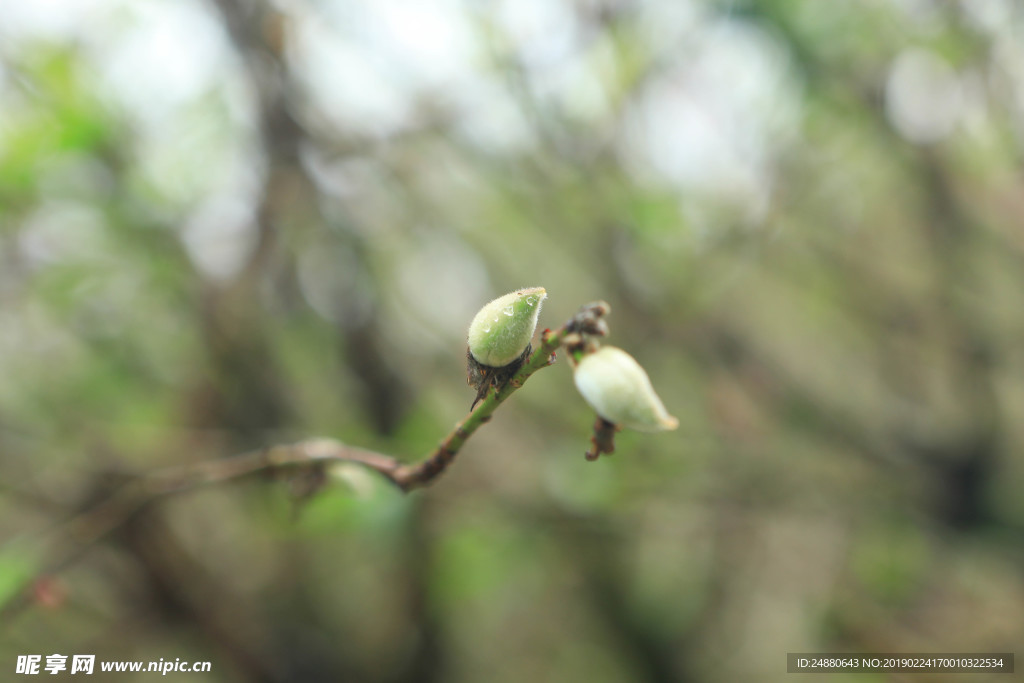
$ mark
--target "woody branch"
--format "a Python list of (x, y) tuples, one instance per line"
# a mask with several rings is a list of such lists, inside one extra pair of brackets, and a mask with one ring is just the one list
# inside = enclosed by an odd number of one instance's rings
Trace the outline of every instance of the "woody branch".
[(333, 463), (356, 463), (377, 472), (404, 493), (430, 485), (445, 472), (470, 437), (491, 418), (496, 409), (537, 371), (552, 364), (555, 353), (563, 343), (570, 349), (581, 333), (604, 329), (602, 318), (610, 309), (603, 301), (585, 305), (559, 329), (543, 332), (538, 346), (513, 376), (503, 385), (491, 388), (474, 409), (445, 436), (432, 453), (417, 463), (407, 464), (390, 455), (352, 446), (336, 440), (320, 438), (289, 444), (276, 445), (227, 458), (159, 470), (134, 479), (100, 503), (70, 520), (55, 532), (62, 553), (17, 591), (0, 610), (0, 621), (7, 621), (31, 603), (32, 586), (39, 578), (59, 572), (72, 563), (92, 545), (100, 541), (127, 521), (137, 511), (161, 498), (207, 486), (229, 482), (262, 472), (313, 471)]

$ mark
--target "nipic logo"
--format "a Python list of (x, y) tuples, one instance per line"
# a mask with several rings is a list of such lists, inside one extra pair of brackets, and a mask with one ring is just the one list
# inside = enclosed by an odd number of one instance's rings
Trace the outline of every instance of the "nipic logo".
[[(69, 656), (56, 653), (49, 655), (17, 655), (15, 673), (23, 675), (37, 675), (44, 673), (54, 675), (60, 673), (92, 675), (96, 667), (96, 656), (80, 654)], [(180, 657), (172, 661), (161, 658), (157, 661), (100, 661), (99, 668), (101, 672), (147, 672), (165, 675), (172, 672), (186, 673), (211, 672), (211, 663), (207, 661), (182, 661)]]

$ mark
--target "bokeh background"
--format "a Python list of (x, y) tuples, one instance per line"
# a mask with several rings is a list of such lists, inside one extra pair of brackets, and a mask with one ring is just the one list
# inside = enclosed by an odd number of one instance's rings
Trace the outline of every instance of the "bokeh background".
[[(435, 682), (785, 680), (786, 652), (1010, 652), (1024, 641), (1024, 11), (1018, 2), (589, 0), (36, 0), (0, 3), (0, 511), (0, 672), (12, 678), (17, 654), (91, 653), (104, 660), (211, 660), (213, 673), (170, 675), (166, 680)], [(56, 573), (51, 563), (75, 543), (60, 526), (134, 475), (317, 435), (413, 459), (422, 458), (467, 410), (464, 329), (482, 303), (509, 290), (541, 284), (549, 293), (540, 326), (554, 327), (595, 298), (611, 303), (611, 340), (641, 360), (681, 428), (659, 435), (621, 433), (615, 456), (584, 462), (592, 415), (575, 392), (565, 360), (534, 376), (468, 444), (451, 470), (431, 488), (405, 497), (367, 472), (342, 468), (310, 496), (301, 483), (261, 478), (187, 492), (144, 508)], [(961, 681), (962, 676), (803, 675), (806, 681)], [(111, 681), (152, 680), (155, 674), (115, 674)]]

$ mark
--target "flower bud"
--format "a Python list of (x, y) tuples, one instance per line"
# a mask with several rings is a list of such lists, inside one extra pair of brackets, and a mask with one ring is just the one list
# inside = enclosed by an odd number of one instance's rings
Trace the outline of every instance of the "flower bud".
[(482, 365), (493, 367), (503, 367), (517, 360), (529, 345), (535, 331), (542, 303), (547, 296), (544, 287), (517, 290), (498, 298), (485, 305), (476, 315), (470, 325), (468, 336), (469, 349), (473, 358)]
[(573, 374), (576, 387), (587, 402), (603, 419), (621, 426), (642, 431), (672, 430), (678, 426), (678, 420), (670, 415), (655, 392), (647, 374), (639, 363), (628, 353), (618, 348), (606, 345), (580, 359)]

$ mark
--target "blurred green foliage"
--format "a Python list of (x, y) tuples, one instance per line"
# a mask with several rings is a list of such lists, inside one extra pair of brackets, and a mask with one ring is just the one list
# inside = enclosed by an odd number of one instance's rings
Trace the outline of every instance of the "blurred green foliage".
[[(1024, 378), (1023, 11), (1012, 2), (698, 2), (642, 1), (365, 3), (103, 2), (0, 9), (0, 599), (5, 601), (0, 668), (22, 654), (95, 653), (99, 659), (212, 660), (211, 681), (781, 681), (788, 651), (935, 652), (1010, 651), (1023, 640)], [(71, 541), (52, 530), (136, 474), (319, 434), (412, 460), (427, 455), (473, 400), (464, 379), (465, 329), (477, 308), (496, 295), (529, 285), (548, 289), (540, 327), (556, 327), (586, 301), (609, 300), (611, 340), (641, 361), (680, 428), (665, 435), (620, 434), (616, 456), (583, 462), (592, 415), (574, 391), (565, 359), (533, 377), (470, 442), (442, 480), (407, 498), (365, 472), (336, 471), (312, 498), (298, 498), (299, 483), (262, 478), (191, 492), (146, 507), (56, 575), (36, 576)]]

